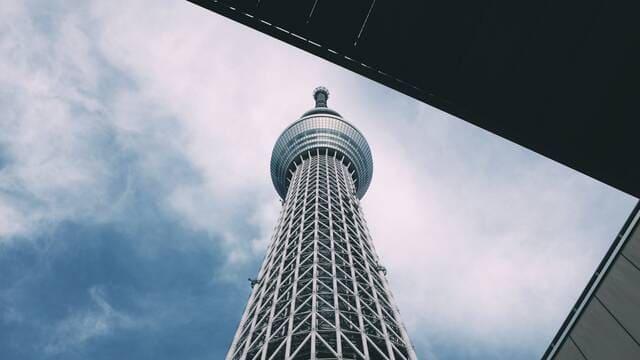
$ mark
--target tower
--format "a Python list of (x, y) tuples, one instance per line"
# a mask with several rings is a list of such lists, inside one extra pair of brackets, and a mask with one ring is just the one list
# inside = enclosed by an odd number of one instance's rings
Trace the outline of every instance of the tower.
[(275, 231), (257, 279), (251, 279), (252, 292), (226, 360), (340, 359), (403, 360), (416, 358), (388, 286), (385, 268), (379, 264), (360, 205), (360, 200), (366, 192), (372, 177), (372, 159), (369, 147), (363, 135), (337, 112), (327, 107), (329, 91), (321, 86), (313, 92), (316, 106), (284, 130), (275, 144), (271, 160), (271, 177), (277, 192), (284, 202)]

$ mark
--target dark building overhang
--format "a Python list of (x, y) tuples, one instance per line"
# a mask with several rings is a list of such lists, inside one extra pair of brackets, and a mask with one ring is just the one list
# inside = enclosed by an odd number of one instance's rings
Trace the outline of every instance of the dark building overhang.
[(454, 115), (628, 193), (640, 197), (640, 167), (635, 165), (640, 127), (637, 113), (640, 54), (640, 35), (635, 2), (611, 2), (594, 0), (525, 2), (468, 0), (436, 1), (353, 0), (349, 1), (305, 0), (220, 0), (188, 0), (351, 70)]

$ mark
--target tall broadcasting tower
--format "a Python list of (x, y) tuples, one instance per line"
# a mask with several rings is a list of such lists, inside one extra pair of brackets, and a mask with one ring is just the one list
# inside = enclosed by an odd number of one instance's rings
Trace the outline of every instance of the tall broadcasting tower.
[(316, 106), (304, 114), (283, 132), (275, 144), (271, 160), (271, 176), (277, 192), (284, 201), (279, 220), (257, 279), (251, 279), (252, 292), (226, 360), (352, 359), (393, 360), (417, 359), (400, 318), (385, 276), (386, 270), (379, 264), (359, 201), (366, 192), (372, 177), (372, 159), (369, 147), (363, 135), (339, 114), (327, 107), (328, 89), (319, 86), (314, 92)]

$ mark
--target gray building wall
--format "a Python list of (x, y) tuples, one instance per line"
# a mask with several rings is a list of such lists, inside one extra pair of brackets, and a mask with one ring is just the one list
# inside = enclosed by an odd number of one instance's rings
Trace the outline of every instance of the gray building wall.
[(627, 238), (618, 251), (611, 254), (613, 259), (608, 266), (601, 270), (604, 274), (601, 280), (593, 285), (595, 289), (578, 307), (581, 311), (576, 311), (573, 322), (559, 342), (560, 346), (557, 351), (547, 354), (546, 359), (569, 360), (625, 359), (634, 360), (640, 359), (640, 228), (638, 219), (640, 214), (635, 210), (629, 222), (629, 229), (620, 235)]

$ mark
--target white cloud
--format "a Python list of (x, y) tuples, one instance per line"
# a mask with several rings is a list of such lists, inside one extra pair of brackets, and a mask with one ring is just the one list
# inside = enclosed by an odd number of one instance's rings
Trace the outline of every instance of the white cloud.
[(102, 129), (100, 123), (94, 123), (90, 116), (80, 116), (75, 113), (79, 108), (90, 112), (99, 110), (100, 105), (84, 93), (95, 85), (97, 69), (95, 63), (88, 53), (89, 40), (78, 28), (79, 19), (71, 15), (62, 18), (56, 34), (46, 34), (34, 24), (24, 5), (17, 2), (8, 4), (9, 13), (0, 26), (0, 72), (0, 86), (4, 89), (0, 96), (3, 111), (0, 117), (0, 148), (6, 161), (0, 172), (0, 208), (13, 215), (6, 220), (14, 224), (0, 228), (0, 242), (29, 232), (43, 224), (91, 212), (105, 200), (104, 189), (98, 185), (100, 177), (108, 177), (102, 164), (93, 157), (93, 141)]
[(54, 354), (63, 353), (71, 349), (83, 346), (89, 341), (98, 337), (106, 336), (115, 331), (126, 329), (142, 325), (127, 315), (116, 310), (106, 301), (104, 292), (98, 287), (93, 287), (88, 290), (92, 303), (92, 308), (86, 311), (74, 314), (56, 324), (48, 343), (44, 347), (44, 351), (49, 354)]
[[(120, 128), (144, 129), (151, 118), (142, 116), (131, 117), (131, 108), (138, 106), (131, 98), (142, 98), (179, 120), (180, 139), (176, 140), (170, 132), (166, 136), (184, 155), (202, 178), (198, 182), (179, 184), (167, 193), (167, 205), (192, 227), (223, 234), (223, 240), (228, 246), (231, 262), (247, 260), (256, 256), (261, 258), (264, 247), (277, 218), (277, 199), (269, 181), (268, 168), (272, 146), (281, 131), (312, 104), (311, 91), (321, 81), (342, 81), (333, 66), (254, 32), (189, 4), (167, 2), (161, 6), (150, 6), (148, 2), (127, 3), (128, 12), (122, 13), (122, 5), (115, 3), (96, 3), (92, 13), (99, 22), (100, 35), (98, 42), (105, 56), (112, 64), (134, 75), (138, 86), (134, 92), (126, 94), (116, 106), (117, 122)], [(246, 225), (256, 226), (261, 236), (257, 239), (244, 239), (244, 232), (237, 228), (238, 216), (246, 216)], [(240, 214), (237, 208), (250, 207), (254, 214)], [(291, 97), (301, 93), (305, 96)], [(247, 251), (253, 252), (248, 258)], [(238, 52), (241, 43), (243, 50)]]
[(553, 162), (422, 106), (418, 106), (419, 111), (411, 124), (379, 122), (380, 129), (371, 131), (369, 138), (376, 151), (376, 169), (371, 189), (363, 202), (376, 245), (390, 271), (390, 279), (405, 320), (413, 333), (422, 334), (421, 343), (452, 343), (469, 348), (516, 349), (534, 356), (540, 356), (584, 286), (633, 205), (632, 198)]

